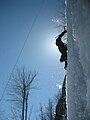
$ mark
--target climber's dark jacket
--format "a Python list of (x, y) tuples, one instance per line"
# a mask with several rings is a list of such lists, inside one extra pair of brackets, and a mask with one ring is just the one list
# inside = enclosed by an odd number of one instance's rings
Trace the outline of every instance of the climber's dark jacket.
[(64, 62), (65, 60), (65, 70), (67, 67), (67, 45), (64, 43), (63, 43), (61, 39), (67, 31), (65, 29), (58, 37), (56, 40), (56, 45), (57, 45), (59, 50), (61, 54), (60, 62)]

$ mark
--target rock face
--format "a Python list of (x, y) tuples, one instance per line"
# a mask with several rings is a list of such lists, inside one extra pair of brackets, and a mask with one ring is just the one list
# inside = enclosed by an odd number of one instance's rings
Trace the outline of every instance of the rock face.
[(56, 106), (56, 111), (55, 120), (66, 120), (67, 118), (67, 114), (66, 101), (66, 74), (65, 76), (62, 88), (62, 93), (59, 100), (58, 101), (57, 105)]

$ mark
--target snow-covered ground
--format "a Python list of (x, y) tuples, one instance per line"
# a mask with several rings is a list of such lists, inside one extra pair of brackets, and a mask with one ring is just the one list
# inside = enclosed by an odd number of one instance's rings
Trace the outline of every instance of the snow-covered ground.
[(67, 0), (66, 3), (67, 9), (66, 7), (67, 19), (67, 34), (68, 52), (68, 61), (67, 78), (67, 94), (68, 112), (68, 120), (90, 120), (90, 0)]

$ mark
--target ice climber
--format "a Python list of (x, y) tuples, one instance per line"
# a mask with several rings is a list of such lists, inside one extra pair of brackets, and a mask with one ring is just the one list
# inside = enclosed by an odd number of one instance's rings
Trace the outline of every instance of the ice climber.
[(57, 45), (59, 50), (61, 54), (60, 62), (65, 62), (65, 67), (64, 67), (66, 70), (67, 66), (67, 44), (63, 43), (61, 39), (67, 31), (64, 29), (64, 31), (60, 34), (56, 40), (56, 45)]

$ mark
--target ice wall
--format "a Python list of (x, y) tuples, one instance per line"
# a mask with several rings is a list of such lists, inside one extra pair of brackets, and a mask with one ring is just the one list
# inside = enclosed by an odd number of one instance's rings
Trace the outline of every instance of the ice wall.
[(90, 120), (90, 0), (67, 0), (66, 3), (67, 9), (66, 7), (67, 19), (67, 33), (68, 51), (68, 61), (67, 78), (67, 94), (68, 112), (68, 120)]

